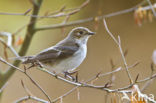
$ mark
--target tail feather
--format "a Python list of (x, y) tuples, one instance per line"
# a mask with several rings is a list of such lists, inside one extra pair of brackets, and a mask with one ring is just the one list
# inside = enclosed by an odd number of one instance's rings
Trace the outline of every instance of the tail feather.
[(30, 63), (30, 59), (31, 61), (34, 56), (23, 56), (19, 57), (13, 57), (8, 59), (14, 60), (18, 60), (22, 61), (23, 65), (24, 64)]

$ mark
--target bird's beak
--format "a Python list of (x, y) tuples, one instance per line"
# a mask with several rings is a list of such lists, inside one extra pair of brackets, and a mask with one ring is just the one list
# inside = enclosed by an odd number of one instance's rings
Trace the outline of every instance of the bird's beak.
[(89, 32), (88, 35), (95, 35), (97, 33), (93, 32)]

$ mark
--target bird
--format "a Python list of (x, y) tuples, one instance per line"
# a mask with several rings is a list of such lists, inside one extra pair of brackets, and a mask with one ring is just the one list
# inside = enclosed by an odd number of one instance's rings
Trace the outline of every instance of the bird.
[(86, 57), (87, 53), (87, 44), (89, 37), (90, 37), (96, 33), (94, 32), (85, 27), (75, 27), (77, 28), (73, 28), (68, 34), (66, 38), (59, 42), (55, 45), (46, 49), (42, 50), (42, 51), (35, 55), (29, 56), (19, 57), (18, 59), (22, 60), (22, 63), (25, 64), (32, 64), (31, 67), (36, 66), (34, 65), (38, 65), (41, 67), (48, 69), (48, 70), (57, 74), (64, 73), (68, 73), (73, 71), (83, 62)]

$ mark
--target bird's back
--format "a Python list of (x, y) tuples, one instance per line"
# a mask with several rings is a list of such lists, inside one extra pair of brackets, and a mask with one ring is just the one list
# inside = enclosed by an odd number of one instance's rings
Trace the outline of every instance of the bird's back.
[(79, 49), (79, 45), (77, 43), (70, 41), (62, 42), (62, 41), (60, 42), (54, 46), (53, 46), (42, 51), (41, 52), (34, 56), (24, 57), (26, 58), (24, 62), (23, 62), (24, 64), (38, 62), (44, 62), (42, 63), (50, 62), (54, 62), (62, 60), (65, 58), (69, 58), (71, 56)]

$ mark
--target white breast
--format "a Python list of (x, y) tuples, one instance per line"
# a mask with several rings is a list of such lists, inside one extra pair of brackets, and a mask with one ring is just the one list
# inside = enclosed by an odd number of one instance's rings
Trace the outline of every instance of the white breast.
[(84, 45), (82, 45), (79, 49), (74, 55), (69, 58), (65, 59), (58, 64), (55, 65), (51, 67), (53, 72), (54, 71), (57, 73), (61, 73), (67, 71), (71, 71), (75, 69), (82, 63), (86, 56), (87, 52), (87, 47), (84, 43)]

